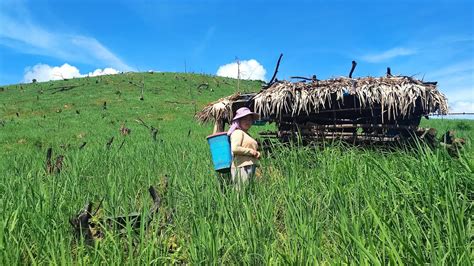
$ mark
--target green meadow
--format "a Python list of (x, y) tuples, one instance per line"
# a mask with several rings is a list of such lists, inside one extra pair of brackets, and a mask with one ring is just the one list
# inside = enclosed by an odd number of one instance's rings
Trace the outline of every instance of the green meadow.
[[(426, 264), (471, 265), (473, 260), (474, 176), (474, 122), (467, 120), (430, 119), (422, 121), (422, 126), (438, 128), (438, 137), (448, 129), (456, 130), (456, 135), (466, 139), (466, 145), (453, 156), (441, 147), (431, 149), (420, 142), (414, 147), (391, 149), (362, 148), (336, 142), (317, 146), (275, 145), (271, 152), (264, 153), (257, 178), (242, 191), (235, 191), (226, 178), (214, 173), (206, 138), (212, 131), (212, 125), (198, 125), (193, 115), (208, 103), (237, 91), (258, 91), (261, 83), (257, 81), (241, 81), (238, 88), (237, 80), (205, 75), (174, 73), (128, 73), (116, 75), (28, 84), (1, 86), (0, 93), (0, 265), (33, 264), (271, 264), (409, 264)], [(88, 201), (96, 207), (103, 202), (94, 219), (138, 212), (146, 216), (153, 203), (147, 191), (153, 185), (162, 199), (160, 209), (148, 228), (130, 229), (120, 233), (104, 228), (104, 236), (91, 244), (75, 237), (69, 219), (80, 211)], [(48, 173), (46, 169), (46, 150), (51, 147), (54, 157), (65, 156), (60, 173)], [(120, 127), (130, 128), (130, 135), (121, 135)], [(250, 134), (257, 136), (262, 127), (254, 126)], [(151, 127), (157, 129), (156, 138), (151, 133)]]

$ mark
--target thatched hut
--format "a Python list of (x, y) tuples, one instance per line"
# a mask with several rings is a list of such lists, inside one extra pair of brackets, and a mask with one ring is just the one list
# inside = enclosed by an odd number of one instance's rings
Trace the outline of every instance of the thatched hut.
[(421, 117), (431, 114), (446, 114), (448, 110), (446, 97), (437, 89), (436, 82), (424, 82), (407, 76), (389, 76), (381, 77), (348, 78), (344, 77), (322, 80), (313, 79), (309, 82), (298, 82), (278, 81), (256, 93), (248, 94), (235, 94), (208, 105), (196, 115), (197, 119), (202, 122), (216, 121), (215, 131), (223, 131), (223, 123), (230, 121), (235, 111), (242, 106), (246, 106), (261, 115), (262, 120), (277, 123), (278, 132), (265, 132), (266, 137), (274, 136), (284, 140), (297, 136), (301, 136), (307, 139), (331, 139), (338, 138), (356, 141), (388, 141), (412, 134), (418, 129)]

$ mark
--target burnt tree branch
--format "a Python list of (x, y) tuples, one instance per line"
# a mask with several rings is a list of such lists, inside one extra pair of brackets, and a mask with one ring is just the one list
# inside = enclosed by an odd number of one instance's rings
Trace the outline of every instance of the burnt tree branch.
[(283, 55), (283, 53), (281, 53), (277, 62), (277, 65), (276, 65), (274, 73), (272, 77), (268, 83), (267, 82), (266, 88), (270, 87), (275, 81), (277, 73), (278, 73), (279, 66)]
[(357, 64), (356, 61), (352, 61), (352, 66), (349, 74), (349, 78), (352, 78), (352, 75), (354, 71)]

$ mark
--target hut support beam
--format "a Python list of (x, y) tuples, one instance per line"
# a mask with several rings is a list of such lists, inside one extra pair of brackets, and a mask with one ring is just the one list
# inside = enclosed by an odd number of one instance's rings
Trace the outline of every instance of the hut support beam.
[(213, 135), (214, 134), (221, 132), (225, 131), (224, 130), (224, 121), (221, 119), (218, 120), (217, 119), (214, 125), (213, 131)]

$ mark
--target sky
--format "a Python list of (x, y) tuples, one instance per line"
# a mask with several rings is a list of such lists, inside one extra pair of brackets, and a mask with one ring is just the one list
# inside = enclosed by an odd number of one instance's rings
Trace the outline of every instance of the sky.
[(106, 0), (0, 0), (0, 85), (47, 80), (135, 71), (191, 72), (236, 77), (239, 68), (241, 78), (269, 80), (273, 73), (278, 56), (283, 53), (277, 79), (288, 79), (292, 76), (310, 76), (314, 74), (320, 79), (349, 75), (352, 59), (358, 62), (354, 77), (385, 75), (386, 67), (391, 67), (392, 73), (411, 76), (428, 81), (438, 81), (439, 88), (448, 98), (451, 112), (474, 112), (474, 0), (429, 0), (410, 1), (406, 0), (300, 1), (154, 1), (136, 0), (132, 1)]

